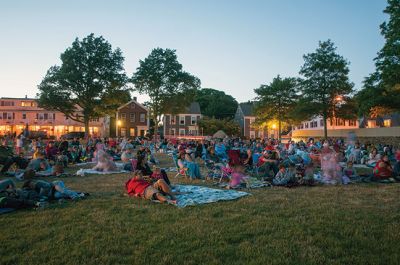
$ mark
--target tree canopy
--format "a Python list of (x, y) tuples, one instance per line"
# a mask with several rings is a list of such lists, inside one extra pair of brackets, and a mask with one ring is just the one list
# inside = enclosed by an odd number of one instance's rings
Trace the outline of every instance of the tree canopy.
[(231, 119), (234, 117), (236, 110), (238, 106), (238, 102), (231, 96), (225, 94), (225, 92), (217, 90), (210, 88), (203, 88), (197, 92), (195, 99), (199, 104), (203, 115), (210, 117), (213, 117), (218, 119), (222, 119), (226, 118)]
[(150, 114), (155, 123), (155, 131), (157, 131), (161, 115), (167, 113), (176, 113), (183, 110), (192, 102), (197, 91), (200, 87), (200, 80), (189, 73), (182, 70), (182, 65), (178, 62), (175, 50), (169, 49), (155, 48), (144, 60), (140, 60), (139, 65), (132, 77), (132, 82), (139, 93), (144, 93), (148, 95), (150, 99), (146, 104), (150, 109)]
[(201, 131), (204, 135), (212, 135), (217, 132), (217, 131), (222, 130), (229, 136), (239, 136), (240, 134), (240, 128), (238, 123), (232, 120), (226, 119), (218, 119), (214, 118), (204, 117), (198, 123), (199, 127)]
[(389, 15), (389, 20), (380, 25), (381, 33), (385, 39), (385, 43), (383, 47), (378, 53), (378, 55), (375, 59), (376, 71), (365, 79), (363, 89), (357, 93), (357, 99), (360, 110), (360, 114), (373, 114), (370, 112), (380, 108), (384, 112), (400, 111), (400, 24), (400, 0), (389, 0), (388, 5), (383, 12)]
[(302, 98), (298, 105), (297, 113), (302, 115), (304, 119), (319, 115), (323, 117), (324, 123), (324, 136), (327, 137), (327, 119), (337, 117), (340, 113), (339, 108), (346, 105), (345, 100), (353, 91), (353, 84), (349, 80), (349, 67), (348, 69), (349, 62), (340, 55), (336, 53), (336, 48), (331, 40), (328, 40), (323, 42), (319, 42), (319, 46), (315, 52), (304, 55), (304, 63), (299, 73), (305, 78), (301, 82), (300, 88)]
[(278, 120), (278, 130), (279, 134), (278, 137), (280, 137), (282, 122), (288, 122), (292, 119), (291, 112), (295, 107), (297, 103), (298, 99), (298, 83), (297, 79), (293, 78), (281, 78), (278, 74), (269, 85), (262, 85), (258, 88), (254, 90), (257, 95), (257, 101), (255, 111), (258, 117), (259, 123), (263, 123), (274, 120)]
[(85, 124), (85, 130), (88, 134), (89, 122), (90, 119), (98, 118), (106, 114), (115, 113), (116, 109), (122, 104), (130, 100), (130, 90), (127, 86), (128, 79), (125, 73), (123, 65), (124, 59), (119, 48), (113, 50), (111, 45), (102, 37), (95, 37), (93, 33), (82, 40), (76, 38), (71, 47), (67, 48), (65, 52), (61, 54), (62, 66), (52, 66), (47, 72), (44, 78), (38, 86), (39, 92), (37, 95), (40, 107), (61, 112), (71, 119)]

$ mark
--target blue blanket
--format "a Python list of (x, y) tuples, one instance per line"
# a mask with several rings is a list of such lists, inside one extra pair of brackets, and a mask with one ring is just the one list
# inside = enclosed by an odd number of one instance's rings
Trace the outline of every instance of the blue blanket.
[(177, 202), (176, 206), (182, 208), (188, 206), (190, 206), (202, 204), (211, 203), (223, 200), (233, 200), (244, 196), (251, 195), (246, 192), (237, 191), (233, 190), (223, 190), (210, 188), (202, 186), (184, 185), (174, 185), (174, 191), (179, 192), (185, 193), (187, 194), (177, 195)]

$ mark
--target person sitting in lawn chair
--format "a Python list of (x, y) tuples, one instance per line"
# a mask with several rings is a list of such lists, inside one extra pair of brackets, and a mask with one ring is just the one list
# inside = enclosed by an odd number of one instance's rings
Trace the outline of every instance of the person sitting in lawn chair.
[(179, 168), (182, 169), (187, 168), (187, 173), (191, 179), (200, 178), (202, 178), (199, 165), (195, 162), (192, 159), (190, 155), (185, 153), (181, 153), (178, 158), (178, 159), (177, 163)]
[(126, 190), (129, 196), (134, 196), (144, 198), (150, 200), (157, 200), (164, 203), (176, 204), (176, 199), (169, 185), (162, 179), (157, 180), (154, 184), (152, 184), (145, 180), (141, 171), (137, 170), (133, 173), (133, 177), (126, 182), (125, 185)]

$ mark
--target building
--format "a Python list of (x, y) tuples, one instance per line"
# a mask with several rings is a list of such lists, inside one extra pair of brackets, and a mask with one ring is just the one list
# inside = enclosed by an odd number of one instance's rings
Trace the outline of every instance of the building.
[[(0, 135), (4, 135), (8, 133), (14, 133), (19, 134), (27, 125), (30, 131), (40, 131), (44, 132), (49, 136), (60, 137), (60, 136), (69, 132), (84, 132), (84, 124), (72, 120), (66, 117), (63, 113), (56, 111), (49, 111), (39, 107), (36, 99), (30, 98), (12, 98), (2, 97), (0, 100)], [(89, 133), (94, 136), (103, 136), (105, 133), (105, 118), (100, 118), (89, 122)]]
[(116, 135), (122, 137), (126, 137), (145, 136), (149, 129), (149, 113), (148, 109), (141, 104), (137, 102), (137, 98), (135, 97), (131, 101), (119, 107), (116, 114), (117, 119), (116, 126)]
[(164, 129), (163, 133), (165, 138), (195, 138), (202, 135), (202, 133), (199, 129), (198, 122), (202, 117), (200, 106), (198, 102), (191, 102), (190, 106), (186, 107), (184, 113), (176, 114), (164, 114), (163, 121), (163, 125)]
[(241, 130), (241, 136), (249, 139), (260, 138), (264, 138), (268, 137), (275, 138), (279, 135), (277, 130), (270, 130), (269, 137), (267, 128), (260, 128), (254, 125), (256, 118), (254, 111), (254, 102), (247, 102), (245, 103), (240, 103), (235, 114), (234, 120), (239, 123)]
[(375, 117), (377, 118), (364, 118), (360, 119), (360, 128), (370, 128), (391, 127), (396, 127), (400, 126), (400, 113), (392, 113), (386, 115)]
[[(359, 128), (359, 124), (358, 120), (354, 119), (355, 120), (347, 120), (339, 118), (334, 118), (332, 119), (327, 119), (327, 129), (330, 130), (350, 129), (354, 129)], [(311, 120), (302, 122), (299, 125), (291, 127), (293, 131), (298, 130), (324, 130), (324, 122), (322, 117), (319, 116)]]

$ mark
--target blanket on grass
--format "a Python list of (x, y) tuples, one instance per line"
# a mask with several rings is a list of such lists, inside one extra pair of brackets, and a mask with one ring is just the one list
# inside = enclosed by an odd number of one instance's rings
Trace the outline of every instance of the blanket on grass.
[[(243, 188), (252, 189), (254, 189), (266, 187), (270, 187), (272, 185), (268, 182), (259, 180), (255, 178), (248, 178), (245, 182), (243, 186)], [(225, 182), (226, 183), (220, 183), (216, 184), (220, 187), (225, 188), (230, 184)]]
[(98, 171), (91, 169), (79, 169), (76, 173), (76, 175), (81, 176), (83, 176), (87, 174), (102, 174), (100, 175), (113, 174), (126, 173), (130, 171), (123, 170), (115, 171), (110, 171), (106, 172)]
[(244, 196), (251, 195), (246, 192), (237, 191), (233, 190), (223, 190), (210, 188), (202, 186), (184, 185), (174, 185), (173, 191), (185, 193), (186, 194), (176, 195), (177, 201), (176, 207), (183, 208), (187, 206), (193, 206), (195, 205), (211, 203), (224, 200), (234, 200)]

